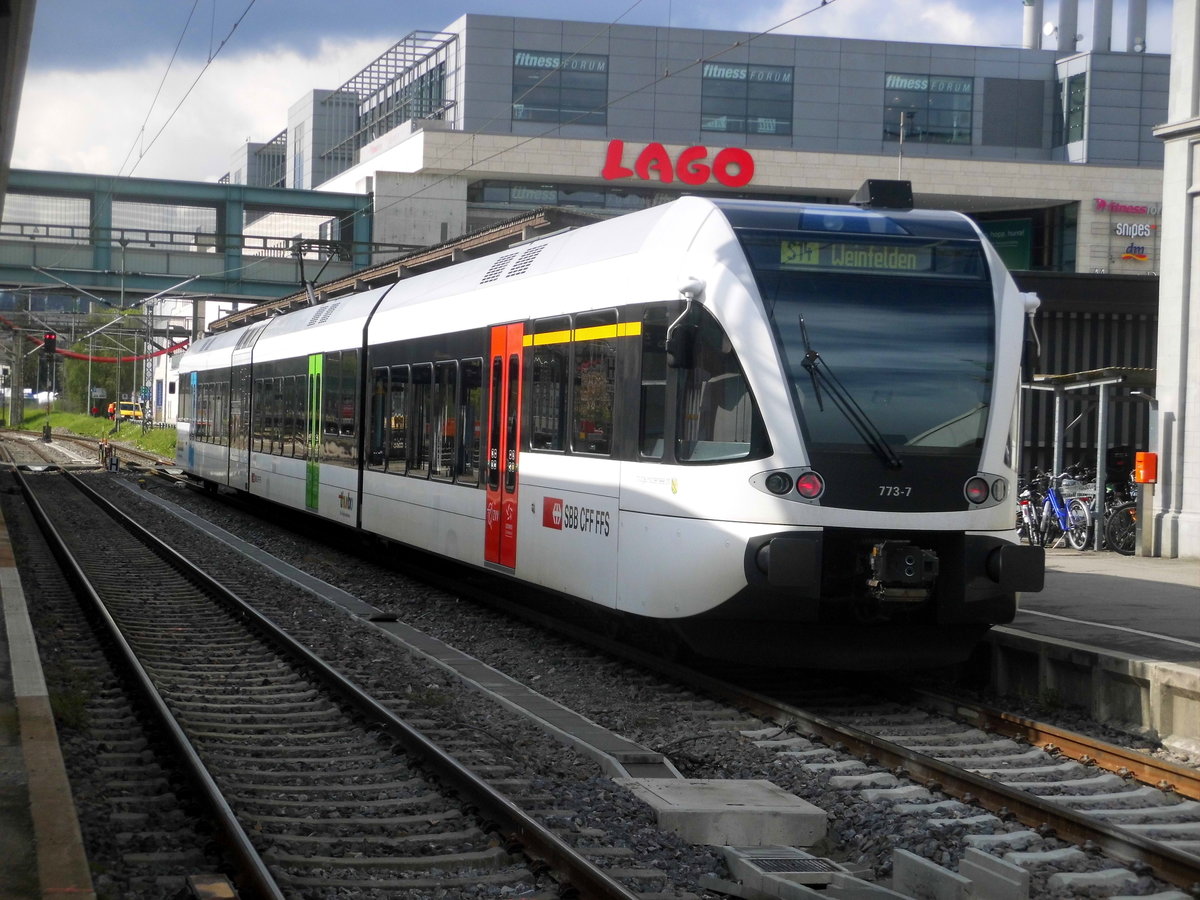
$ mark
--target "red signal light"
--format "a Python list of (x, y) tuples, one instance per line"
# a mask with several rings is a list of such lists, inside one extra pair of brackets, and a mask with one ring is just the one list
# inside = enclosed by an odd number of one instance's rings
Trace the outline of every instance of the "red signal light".
[(978, 504), (986, 502), (989, 496), (989, 487), (987, 481), (983, 478), (978, 476), (974, 476), (967, 481), (964, 487), (964, 492), (966, 497), (971, 503)]
[(822, 477), (814, 471), (809, 471), (803, 473), (796, 478), (796, 491), (804, 498), (809, 500), (818, 498), (823, 492), (824, 488), (824, 482)]

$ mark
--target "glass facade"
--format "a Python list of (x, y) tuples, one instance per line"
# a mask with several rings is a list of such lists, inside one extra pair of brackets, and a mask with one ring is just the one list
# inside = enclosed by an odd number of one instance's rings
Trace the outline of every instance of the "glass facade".
[(517, 121), (603, 125), (607, 124), (608, 80), (608, 56), (515, 50), (512, 80), (512, 120)]
[(1087, 93), (1087, 73), (1079, 73), (1068, 77), (1059, 83), (1059, 91), (1056, 97), (1056, 109), (1054, 119), (1053, 145), (1058, 146), (1083, 140), (1085, 133), (1085, 116)]
[(735, 65), (708, 61), (702, 68), (702, 131), (742, 134), (792, 135), (793, 123), (793, 94), (794, 70), (790, 67), (755, 65)]
[(885, 101), (883, 125), (884, 141), (899, 141), (902, 128), (905, 141), (942, 144), (971, 144), (972, 139), (974, 79), (970, 77), (888, 73), (885, 77)]

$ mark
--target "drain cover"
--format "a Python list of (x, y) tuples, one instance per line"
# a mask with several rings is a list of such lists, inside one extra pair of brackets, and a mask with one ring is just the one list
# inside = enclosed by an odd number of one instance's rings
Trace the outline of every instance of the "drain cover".
[(749, 863), (765, 872), (805, 873), (830, 873), (842, 871), (841, 867), (827, 859), (817, 858), (799, 858), (790, 857), (763, 858), (759, 857), (747, 858)]

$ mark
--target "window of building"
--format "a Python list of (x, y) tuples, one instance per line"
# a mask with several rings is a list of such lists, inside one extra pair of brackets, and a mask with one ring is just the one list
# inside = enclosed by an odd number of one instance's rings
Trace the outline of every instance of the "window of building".
[(1058, 147), (1074, 142), (1083, 140), (1085, 135), (1085, 116), (1087, 96), (1087, 73), (1079, 73), (1067, 77), (1058, 83), (1058, 90), (1055, 96), (1055, 108), (1053, 122), (1052, 145)]
[(293, 182), (291, 187), (298, 190), (307, 188), (305, 173), (305, 161), (304, 142), (305, 122), (299, 122), (291, 135), (291, 146), (293, 157)]
[(794, 69), (788, 67), (732, 64), (709, 62), (702, 67), (702, 130), (726, 133), (792, 135)]
[(885, 77), (885, 100), (883, 134), (885, 141), (898, 141), (903, 130), (905, 141), (944, 144), (971, 144), (972, 130), (974, 78), (966, 77), (888, 73)]
[(608, 56), (599, 55), (514, 50), (512, 90), (512, 120), (517, 121), (572, 123), (590, 125), (603, 125), (607, 123), (606, 107), (608, 95)]

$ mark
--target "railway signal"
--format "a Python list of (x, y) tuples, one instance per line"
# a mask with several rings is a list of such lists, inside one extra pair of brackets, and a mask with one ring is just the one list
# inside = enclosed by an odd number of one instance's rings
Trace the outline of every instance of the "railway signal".
[(47, 356), (51, 356), (56, 353), (57, 338), (57, 334), (53, 332), (45, 332), (42, 347), (43, 354)]

